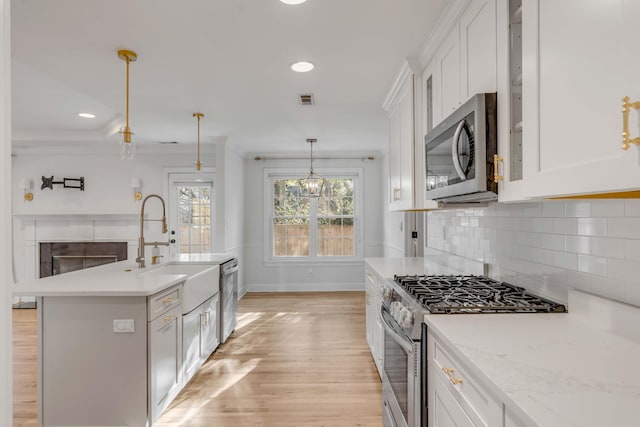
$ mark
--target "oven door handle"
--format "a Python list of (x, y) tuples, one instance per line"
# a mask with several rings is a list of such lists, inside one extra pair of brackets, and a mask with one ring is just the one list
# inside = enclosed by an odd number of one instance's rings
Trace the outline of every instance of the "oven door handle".
[(453, 164), (457, 174), (462, 181), (465, 181), (467, 178), (463, 170), (459, 159), (458, 142), (460, 138), (463, 129), (466, 123), (464, 119), (458, 124), (453, 137), (452, 148), (452, 156)]
[(413, 354), (413, 343), (397, 334), (393, 327), (389, 324), (384, 315), (385, 311), (381, 305), (381, 315), (382, 323), (384, 328), (398, 345), (400, 345), (403, 349), (405, 351), (409, 354)]

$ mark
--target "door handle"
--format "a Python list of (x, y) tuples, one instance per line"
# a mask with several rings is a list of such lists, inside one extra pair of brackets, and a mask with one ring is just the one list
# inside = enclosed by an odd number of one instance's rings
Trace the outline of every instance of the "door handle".
[(456, 129), (453, 137), (452, 148), (452, 156), (453, 164), (457, 174), (463, 182), (466, 180), (466, 176), (459, 161), (458, 142), (465, 124), (465, 120), (462, 120), (458, 125)]

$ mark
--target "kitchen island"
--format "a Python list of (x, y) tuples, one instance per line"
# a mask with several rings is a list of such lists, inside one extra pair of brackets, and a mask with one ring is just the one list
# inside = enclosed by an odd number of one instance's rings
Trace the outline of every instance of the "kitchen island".
[[(217, 346), (216, 318), (218, 299), (219, 261), (204, 257), (193, 263), (185, 260), (140, 269), (132, 262), (121, 262), (17, 284), (13, 289), (14, 294), (38, 297), (38, 401), (39, 425), (85, 426), (90, 425), (121, 425), (147, 427), (155, 421), (187, 382), (183, 361), (190, 360), (190, 376)], [(183, 341), (183, 319), (195, 312), (195, 330), (189, 332), (189, 339)]]

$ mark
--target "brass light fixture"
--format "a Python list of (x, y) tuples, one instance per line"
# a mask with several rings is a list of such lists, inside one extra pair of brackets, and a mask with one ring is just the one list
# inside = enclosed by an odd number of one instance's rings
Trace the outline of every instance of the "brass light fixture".
[(313, 166), (313, 144), (317, 142), (317, 139), (310, 138), (305, 141), (310, 144), (310, 173), (297, 181), (300, 188), (301, 197), (319, 198), (318, 197), (324, 196), (324, 190), (327, 186), (326, 178), (321, 177), (314, 173)]
[(135, 62), (137, 59), (137, 55), (135, 52), (127, 50), (118, 50), (118, 57), (126, 62), (126, 120), (125, 127), (120, 131), (121, 137), (121, 154), (123, 159), (128, 160), (135, 158), (135, 142), (133, 138), (134, 133), (131, 130), (129, 126), (129, 66), (130, 62)]
[(200, 161), (200, 121), (203, 116), (204, 118), (204, 114), (200, 113), (193, 113), (193, 117), (197, 117), (198, 126), (197, 141), (197, 160), (195, 164), (195, 173), (198, 174), (201, 172), (201, 167), (202, 165)]

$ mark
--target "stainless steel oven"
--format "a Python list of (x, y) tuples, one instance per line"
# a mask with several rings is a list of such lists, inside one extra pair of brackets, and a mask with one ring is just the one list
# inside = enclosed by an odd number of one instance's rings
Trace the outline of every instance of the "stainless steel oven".
[(455, 111), (425, 136), (426, 176), (426, 199), (442, 200), (455, 202), (488, 201), (497, 199), (498, 188), (494, 180), (494, 155), (497, 155), (497, 116), (496, 93), (477, 94)]
[(384, 353), (382, 377), (383, 397), (383, 418), (385, 427), (419, 427), (426, 426), (426, 401), (423, 397), (424, 384), (421, 369), (423, 355), (421, 341), (421, 321), (424, 311), (417, 307), (414, 302), (408, 300), (406, 295), (388, 282), (385, 292), (381, 309), (381, 316), (384, 332)]

